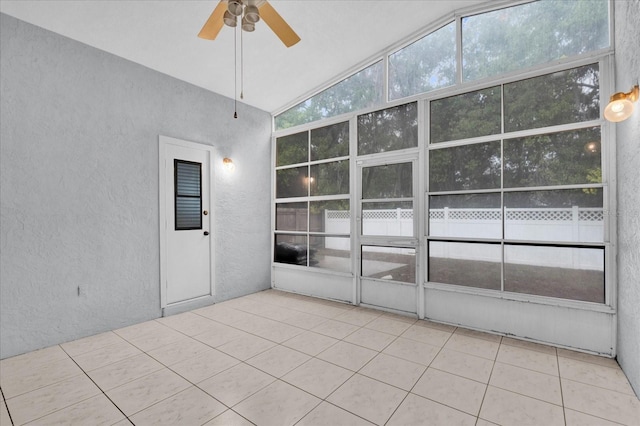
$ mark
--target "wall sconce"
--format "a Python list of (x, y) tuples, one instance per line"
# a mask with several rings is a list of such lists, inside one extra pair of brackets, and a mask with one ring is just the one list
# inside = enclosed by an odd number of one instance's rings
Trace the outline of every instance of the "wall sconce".
[(229, 158), (224, 158), (223, 161), (223, 165), (226, 170), (230, 172), (234, 170), (235, 169), (235, 165), (231, 159)]
[(638, 101), (639, 93), (639, 87), (637, 83), (629, 93), (619, 92), (611, 96), (609, 104), (605, 107), (604, 115), (607, 120), (613, 122), (620, 122), (625, 120), (630, 117), (634, 109), (634, 102)]

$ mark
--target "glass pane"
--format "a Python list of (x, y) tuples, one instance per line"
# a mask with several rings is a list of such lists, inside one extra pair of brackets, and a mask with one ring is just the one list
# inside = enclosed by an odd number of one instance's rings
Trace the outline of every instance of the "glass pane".
[[(293, 264), (307, 266), (307, 235), (290, 235), (276, 234), (275, 239), (274, 262)], [(311, 253), (311, 260), (313, 263), (313, 253)]]
[(498, 192), (494, 194), (481, 194), (429, 196), (429, 236), (437, 236), (471, 238), (493, 238), (498, 239), (502, 237), (501, 196)]
[(430, 142), (434, 143), (497, 134), (501, 132), (501, 93), (500, 86), (497, 86), (446, 98), (430, 102)]
[(456, 67), (456, 48), (455, 21), (448, 25), (426, 36), (389, 56), (389, 100), (397, 99), (452, 85), (455, 83)]
[(402, 236), (414, 236), (413, 225), (413, 202), (403, 202), (371, 203), (362, 203), (362, 235)]
[(279, 130), (322, 119), (336, 116), (341, 114), (381, 105), (384, 101), (384, 71), (383, 62), (380, 61), (357, 73), (275, 117), (275, 129)]
[(505, 131), (509, 132), (598, 119), (600, 114), (599, 89), (599, 78), (598, 63), (565, 71), (558, 72), (504, 85)]
[(364, 155), (404, 149), (418, 146), (417, 106), (416, 102), (358, 116), (358, 155)]
[(600, 127), (504, 140), (504, 187), (550, 186), (557, 185), (602, 183), (602, 176), (600, 146)]
[(304, 163), (309, 161), (308, 150), (309, 141), (308, 140), (308, 131), (282, 137), (276, 139), (276, 166), (280, 166), (292, 164)]
[(530, 294), (599, 303), (605, 303), (604, 270), (604, 249), (598, 248), (584, 248), (505, 245), (505, 291)]
[(308, 166), (277, 170), (276, 173), (276, 198), (284, 198), (308, 196), (308, 184), (309, 186), (308, 170)]
[(343, 200), (321, 201), (310, 202), (310, 231), (315, 232), (322, 232), (334, 234), (350, 234), (350, 204), (348, 199)]
[(463, 80), (468, 81), (496, 75), (551, 61), (608, 47), (609, 43), (609, 35), (608, 0), (585, 0), (577, 1), (555, 0), (543, 0), (462, 18), (463, 72)]
[(201, 163), (190, 162), (174, 159), (174, 176), (175, 230), (185, 230), (202, 229), (201, 188)]
[(451, 148), (429, 150), (429, 192), (500, 188), (501, 180), (500, 141), (491, 142), (453, 147)]
[(349, 122), (344, 122), (333, 125), (311, 130), (311, 161), (347, 156), (349, 155)]
[(195, 198), (193, 197), (186, 197), (176, 196), (175, 201), (175, 230), (183, 230), (202, 229), (201, 201), (200, 197)]
[(300, 203), (290, 203), (276, 204), (276, 230), (293, 231), (307, 231), (307, 219), (308, 211), (306, 202), (302, 202)]
[(585, 189), (504, 193), (505, 217), (505, 238), (509, 239), (529, 241), (589, 242), (604, 242), (604, 225), (603, 194), (602, 189)]
[(415, 249), (411, 248), (385, 247), (371, 246), (362, 246), (362, 277), (383, 279), (388, 280), (409, 283), (416, 283), (415, 270)]
[(310, 167), (311, 171), (310, 184), (310, 192), (312, 196), (327, 195), (349, 194), (349, 160), (318, 164)]
[(351, 272), (351, 264), (350, 237), (338, 237), (310, 236), (310, 250), (313, 255), (309, 266), (314, 266), (319, 268), (348, 273)]
[(413, 196), (412, 187), (412, 163), (400, 163), (388, 165), (367, 167), (362, 169), (362, 199), (401, 198), (408, 198)]
[(179, 160), (174, 160), (175, 172), (175, 193), (179, 196), (186, 196), (201, 197), (201, 163), (186, 162)]
[(501, 246), (497, 244), (463, 243), (430, 241), (429, 249), (428, 281), (433, 282), (496, 290), (501, 290)]

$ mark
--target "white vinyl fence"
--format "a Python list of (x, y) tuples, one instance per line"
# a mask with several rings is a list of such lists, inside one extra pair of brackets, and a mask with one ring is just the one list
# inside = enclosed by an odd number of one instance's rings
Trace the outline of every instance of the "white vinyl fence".
[[(550, 241), (583, 243), (603, 241), (604, 225), (604, 212), (602, 208), (582, 208), (575, 206), (571, 208), (549, 208), (505, 209), (504, 234), (507, 239), (530, 241)], [(459, 209), (446, 208), (429, 210), (429, 235), (437, 237), (487, 238), (494, 239), (502, 237), (502, 209)], [(579, 269), (602, 270), (604, 266), (604, 257), (600, 249), (573, 249), (560, 247), (508, 246), (505, 252), (505, 262)], [(365, 210), (362, 215), (363, 235), (413, 236), (413, 209), (393, 209), (389, 210)], [(501, 262), (500, 246), (477, 244), (432, 242), (429, 248), (431, 257), (438, 257)], [(325, 229), (327, 233), (349, 233), (350, 211), (326, 210), (325, 215)], [(349, 241), (342, 238), (325, 238), (326, 248), (349, 250)]]

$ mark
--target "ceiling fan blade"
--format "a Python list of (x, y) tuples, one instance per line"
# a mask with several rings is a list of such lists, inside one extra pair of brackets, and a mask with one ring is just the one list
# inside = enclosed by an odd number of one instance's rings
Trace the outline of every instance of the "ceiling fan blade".
[(209, 40), (214, 40), (222, 28), (224, 24), (223, 20), (223, 16), (227, 6), (227, 0), (220, 0), (220, 1), (202, 28), (198, 35), (198, 37)]
[(273, 7), (266, 0), (262, 5), (258, 6), (260, 16), (263, 20), (280, 39), (287, 47), (291, 47), (300, 41), (300, 38)]

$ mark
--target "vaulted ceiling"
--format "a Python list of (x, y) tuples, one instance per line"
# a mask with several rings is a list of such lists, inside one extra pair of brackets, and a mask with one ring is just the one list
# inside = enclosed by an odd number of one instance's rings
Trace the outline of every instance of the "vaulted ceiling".
[[(457, 11), (482, 3), (487, 0), (271, 0), (272, 5), (301, 38), (301, 42), (287, 49), (261, 20), (253, 33), (243, 33), (244, 51), (244, 98), (242, 102), (269, 112), (276, 112), (303, 99), (316, 90), (362, 65), (383, 51)], [(235, 89), (234, 56), (234, 30), (225, 26), (213, 42), (201, 39), (196, 36), (219, 0), (190, 0), (180, 1), (156, 0), (0, 0), (0, 12), (116, 55), (208, 90), (233, 98)]]

